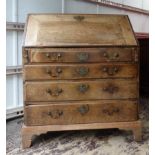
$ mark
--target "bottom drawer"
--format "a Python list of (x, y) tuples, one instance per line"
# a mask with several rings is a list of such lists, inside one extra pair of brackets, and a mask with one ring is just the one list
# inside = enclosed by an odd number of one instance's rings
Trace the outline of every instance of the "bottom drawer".
[(44, 103), (41, 104), (43, 105), (33, 105), (25, 106), (24, 112), (25, 122), (26, 125), (56, 125), (68, 124), (87, 123), (115, 122), (128, 121), (132, 121), (137, 120), (137, 101), (117, 100), (104, 100), (100, 101), (89, 101), (75, 102), (71, 102), (67, 103), (67, 102), (60, 103), (50, 104), (50, 102)]

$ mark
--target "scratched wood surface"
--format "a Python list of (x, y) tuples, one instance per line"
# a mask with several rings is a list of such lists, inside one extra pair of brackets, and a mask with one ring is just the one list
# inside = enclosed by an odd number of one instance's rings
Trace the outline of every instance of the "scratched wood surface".
[(98, 63), (94, 64), (90, 63), (80, 64), (62, 64), (58, 63), (54, 64), (50, 64), (46, 63), (47, 64), (31, 65), (25, 65), (24, 70), (24, 79), (27, 80), (44, 80), (71, 79), (92, 79), (111, 78), (136, 78), (138, 74), (137, 69), (138, 68), (137, 64), (116, 63), (111, 64), (103, 63)]
[(109, 79), (105, 80), (100, 80), (70, 81), (53, 81), (47, 82), (49, 81), (39, 82), (26, 82), (25, 87), (24, 85), (25, 93), (25, 101), (60, 101), (65, 100), (63, 101), (70, 100), (80, 100), (101, 99), (128, 99), (137, 98), (138, 92), (137, 93), (138, 87), (137, 82), (134, 80), (112, 80)]
[(25, 110), (26, 115), (25, 116), (26, 121), (26, 125), (40, 125), (69, 124), (84, 123), (111, 122), (132, 121), (137, 120), (137, 101), (126, 101), (118, 100), (120, 101), (113, 100), (109, 101), (103, 100), (101, 101), (95, 101), (75, 102), (76, 103), (70, 102), (66, 103), (62, 103), (56, 104), (58, 103), (52, 104), (48, 103), (48, 104), (44, 103), (41, 105), (31, 105), (26, 107)]
[(129, 22), (128, 16), (124, 15), (105, 15), (101, 14), (97, 16), (95, 15), (80, 15), (72, 14), (64, 15), (54, 14), (56, 15), (48, 14), (31, 14), (28, 18), (28, 22), (27, 26), (25, 39), (24, 46), (96, 46), (111, 45), (113, 46), (118, 45), (122, 46), (129, 45), (138, 45), (132, 31), (132, 28)]

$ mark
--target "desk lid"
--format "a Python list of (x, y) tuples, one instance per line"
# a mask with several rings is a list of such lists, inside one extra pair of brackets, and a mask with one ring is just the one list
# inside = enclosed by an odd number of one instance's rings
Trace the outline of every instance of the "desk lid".
[(29, 14), (25, 28), (25, 32), (24, 41), (23, 45), (27, 47), (56, 47), (79, 46), (129, 46), (133, 45), (134, 46), (138, 44), (135, 38), (131, 24), (127, 15), (108, 15), (98, 14), (100, 15), (84, 14)]

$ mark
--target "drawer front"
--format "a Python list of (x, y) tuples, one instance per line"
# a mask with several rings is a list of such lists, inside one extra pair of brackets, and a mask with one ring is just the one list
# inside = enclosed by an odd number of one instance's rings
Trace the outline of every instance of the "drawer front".
[[(24, 63), (28, 62), (32, 63), (39, 62), (37, 63), (48, 62), (97, 62), (120, 61), (120, 62), (135, 61), (135, 54), (136, 48), (120, 48), (114, 47), (116, 48), (34, 48), (26, 49), (24, 50), (23, 59), (25, 60), (25, 58), (26, 56), (28, 61), (24, 61), (25, 62)], [(27, 56), (24, 54), (28, 54)]]
[(45, 81), (41, 82), (26, 82), (24, 86), (25, 88), (25, 101), (51, 101), (72, 100), (78, 100), (99, 99), (122, 99), (133, 98), (137, 98), (138, 93), (138, 89), (136, 80), (114, 80), (110, 79), (112, 80), (104, 80), (74, 81), (70, 81), (50, 82)]
[(137, 76), (137, 64), (117, 64), (119, 63), (113, 64), (115, 63), (111, 64), (102, 63), (100, 64), (71, 64), (65, 65), (65, 64), (45, 65), (26, 65), (24, 68), (24, 79), (27, 80), (41, 80), (60, 79), (75, 79), (94, 78), (105, 78), (114, 77), (125, 78), (127, 77), (132, 78)]
[(132, 121), (137, 120), (137, 101), (115, 100), (108, 101), (104, 100), (100, 101), (96, 101), (82, 102), (68, 103), (50, 104), (38, 105), (34, 105), (26, 106), (25, 109), (25, 116), (24, 114), (25, 120), (25, 124), (28, 125), (49, 125), (60, 124), (58, 125), (65, 124), (88, 123), (109, 122), (111, 122)]

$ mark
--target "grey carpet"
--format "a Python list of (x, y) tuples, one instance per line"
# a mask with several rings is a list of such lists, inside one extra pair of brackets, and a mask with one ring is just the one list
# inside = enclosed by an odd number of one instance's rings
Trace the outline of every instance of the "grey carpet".
[(21, 147), (21, 134), (20, 132), (23, 121), (23, 118), (20, 118), (9, 121), (7, 121), (7, 135), (6, 133), (7, 147), (6, 154), (9, 155), (148, 155), (148, 141), (149, 137), (148, 130), (149, 132), (148, 122), (149, 118), (148, 117), (148, 99), (141, 99), (140, 110), (140, 117), (143, 123), (143, 131), (142, 142), (135, 142), (132, 135), (130, 131), (120, 131), (116, 129), (97, 130), (81, 131), (77, 131), (55, 132), (50, 132), (46, 134), (39, 136), (34, 139), (32, 147), (24, 150)]

